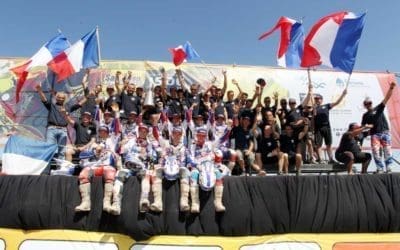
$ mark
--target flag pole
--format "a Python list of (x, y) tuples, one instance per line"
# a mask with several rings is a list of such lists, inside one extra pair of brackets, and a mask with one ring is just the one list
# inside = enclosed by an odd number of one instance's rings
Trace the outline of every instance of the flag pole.
[(220, 83), (218, 80), (218, 79), (210, 69), (208, 65), (203, 61), (205, 60), (200, 60), (202, 64), (206, 67), (207, 70), (215, 80), (211, 83), (214, 84), (214, 82)]
[(98, 47), (97, 50), (98, 48), (99, 62), (99, 68), (101, 65), (101, 57), (100, 42), (99, 32), (99, 28), (100, 27), (96, 26), (96, 35)]
[(350, 80), (352, 73), (350, 73), (347, 80), (345, 87), (345, 89), (347, 89), (349, 85)]

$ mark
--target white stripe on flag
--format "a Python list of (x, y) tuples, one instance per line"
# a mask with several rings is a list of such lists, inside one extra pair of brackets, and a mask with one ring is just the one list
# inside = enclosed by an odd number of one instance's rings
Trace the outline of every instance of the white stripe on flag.
[(37, 175), (41, 174), (44, 169), (47, 165), (48, 164), (46, 161), (40, 160), (17, 154), (9, 153), (3, 153), (2, 160), (2, 172), (3, 172), (9, 175)]

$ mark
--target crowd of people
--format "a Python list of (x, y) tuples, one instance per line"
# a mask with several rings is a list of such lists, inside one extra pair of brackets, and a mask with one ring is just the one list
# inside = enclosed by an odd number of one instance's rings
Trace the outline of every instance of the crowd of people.
[[(175, 71), (180, 86), (167, 86), (167, 73), (162, 69), (162, 84), (148, 91), (138, 87), (131, 81), (131, 71), (123, 75), (120, 71), (116, 72), (115, 83), (106, 86), (107, 98), (102, 98), (102, 85), (97, 85), (93, 88), (88, 88), (89, 69), (83, 79), (84, 98), (66, 110), (65, 105), (66, 96), (63, 92), (53, 93), (55, 98), (46, 96), (38, 84), (36, 88), (43, 103), (49, 112), (46, 136), (47, 140), (59, 144), (57, 158), (72, 161), (79, 158), (81, 170), (79, 176), (82, 203), (75, 208), (77, 212), (90, 210), (90, 176), (103, 176), (105, 181), (103, 210), (118, 215), (121, 209), (122, 189), (125, 181), (131, 176), (140, 176), (141, 183), (140, 211), (145, 213), (148, 209), (159, 212), (163, 210), (162, 198), (162, 179), (180, 179), (180, 210), (199, 213), (199, 186), (205, 190), (214, 189), (214, 202), (216, 211), (222, 212), (226, 209), (222, 203), (223, 177), (229, 175), (266, 174), (266, 165), (277, 165), (278, 174), (288, 174), (290, 166), (294, 166), (295, 172), (300, 175), (303, 162), (337, 164), (334, 158), (346, 166), (347, 172), (352, 175), (353, 163), (362, 163), (362, 173), (366, 173), (373, 155), (379, 173), (383, 172), (385, 165), (387, 173), (391, 171), (392, 162), (389, 127), (383, 112), (396, 84), (392, 83), (383, 101), (374, 108), (370, 99), (363, 101), (367, 112), (363, 115), (361, 125), (351, 122), (348, 131), (344, 133), (333, 158), (332, 145), (332, 135), (329, 117), (330, 110), (339, 104), (347, 95), (347, 87), (335, 102), (323, 104), (323, 96), (313, 93), (313, 85), (309, 83), (306, 97), (299, 103), (293, 98), (281, 98), (276, 92), (262, 100), (262, 95), (267, 82), (261, 78), (257, 80), (253, 97), (242, 91), (238, 82), (232, 79), (232, 84), (237, 88), (238, 94), (228, 88), (227, 72), (223, 69), (223, 85), (221, 89), (212, 83), (205, 90), (197, 83), (187, 83), (180, 68)], [(361, 150), (362, 138), (371, 135), (372, 155)], [(67, 144), (69, 124), (75, 129), (76, 139), (71, 144)], [(70, 113), (80, 108), (80, 118), (72, 117)], [(325, 142), (328, 159), (324, 159), (321, 150)], [(150, 189), (153, 193), (154, 202), (150, 204), (149, 197)], [(380, 156), (382, 147), (385, 159), (384, 164)], [(187, 202), (190, 193), (191, 205)]]

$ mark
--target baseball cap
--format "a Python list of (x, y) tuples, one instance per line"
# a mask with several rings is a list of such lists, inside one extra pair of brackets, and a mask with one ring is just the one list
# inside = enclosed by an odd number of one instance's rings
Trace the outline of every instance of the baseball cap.
[(88, 111), (86, 111), (82, 113), (82, 115), (86, 115), (91, 116), (91, 113)]
[(204, 128), (199, 128), (196, 130), (196, 134), (199, 135), (206, 135), (207, 134), (207, 130)]
[(144, 129), (148, 131), (149, 130), (148, 126), (142, 123), (140, 123), (138, 128), (140, 129)]
[(109, 128), (105, 125), (101, 125), (98, 130), (101, 131), (107, 131), (105, 132), (109, 133)]

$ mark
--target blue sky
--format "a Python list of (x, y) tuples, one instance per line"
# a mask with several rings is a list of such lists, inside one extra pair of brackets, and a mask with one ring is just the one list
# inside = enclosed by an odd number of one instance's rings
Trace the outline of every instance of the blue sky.
[(367, 11), (366, 23), (360, 43), (355, 70), (368, 71), (400, 71), (397, 58), (400, 54), (400, 20), (398, 16), (400, 1), (396, 0), (377, 1), (373, 0), (338, 0), (334, 1), (320, 0), (278, 0), (228, 0), (205, 0), (201, 1), (179, 0), (108, 0), (80, 0), (60, 1), (41, 0), (35, 1), (5, 0), (1, 1), (0, 29), (0, 57), (30, 57), (47, 41), (57, 33), (60, 28), (72, 43), (79, 39), (98, 24), (100, 31), (101, 55), (103, 59), (146, 60), (171, 61), (171, 56), (167, 50), (189, 40), (206, 63), (276, 66), (276, 54), (279, 37), (279, 32), (261, 42), (257, 40), (259, 35), (273, 26), (281, 15), (298, 19), (304, 16), (304, 23), (306, 34), (315, 22), (323, 16), (341, 10), (346, 10), (358, 13)]

